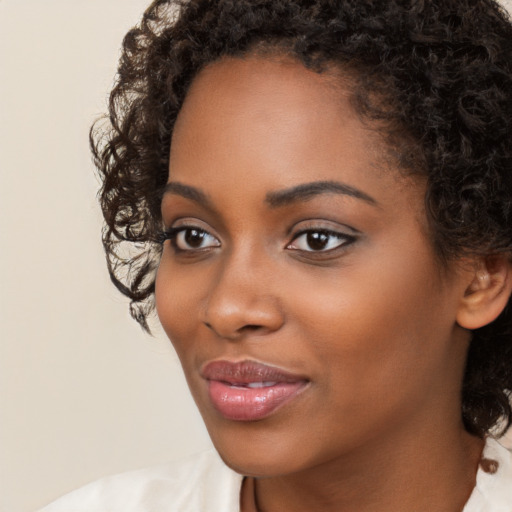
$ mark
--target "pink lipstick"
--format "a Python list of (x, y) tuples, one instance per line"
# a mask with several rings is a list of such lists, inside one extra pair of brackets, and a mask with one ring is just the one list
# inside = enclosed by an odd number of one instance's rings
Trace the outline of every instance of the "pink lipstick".
[(224, 361), (213, 361), (204, 367), (201, 374), (208, 382), (208, 392), (213, 405), (225, 418), (237, 421), (254, 421), (264, 419), (282, 406), (295, 398), (308, 384), (308, 380), (302, 376), (292, 374), (278, 368), (251, 361), (234, 362)]

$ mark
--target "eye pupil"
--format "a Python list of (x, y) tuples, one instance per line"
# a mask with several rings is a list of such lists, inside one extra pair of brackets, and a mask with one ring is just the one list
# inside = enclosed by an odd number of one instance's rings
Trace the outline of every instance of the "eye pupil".
[(188, 245), (193, 248), (199, 248), (202, 244), (205, 234), (205, 233), (196, 229), (188, 229), (185, 233), (184, 237), (187, 244)]
[(309, 247), (314, 250), (321, 250), (325, 248), (328, 244), (329, 240), (329, 234), (322, 232), (311, 232), (307, 234), (307, 242)]

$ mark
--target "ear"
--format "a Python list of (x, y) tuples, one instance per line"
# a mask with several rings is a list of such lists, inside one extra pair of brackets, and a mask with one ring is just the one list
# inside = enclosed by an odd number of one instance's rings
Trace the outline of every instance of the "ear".
[(507, 304), (512, 290), (512, 265), (509, 258), (503, 254), (499, 256), (490, 256), (477, 261), (474, 270), (470, 275), (471, 281), (467, 287), (460, 303), (457, 313), (457, 322), (461, 327), (472, 330), (485, 326), (495, 320), (501, 313)]

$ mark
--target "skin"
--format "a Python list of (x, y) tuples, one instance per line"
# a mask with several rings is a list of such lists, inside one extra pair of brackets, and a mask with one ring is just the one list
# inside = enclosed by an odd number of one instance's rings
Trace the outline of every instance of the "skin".
[[(350, 104), (348, 91), (333, 85), (333, 74), (318, 75), (292, 60), (253, 56), (245, 59), (226, 59), (205, 68), (193, 82), (177, 122), (171, 143), (169, 187), (161, 206), (166, 228), (192, 226), (207, 233), (198, 248), (187, 244), (186, 231), (165, 245), (156, 282), (156, 301), (159, 317), (180, 358), (189, 385), (215, 446), (226, 463), (238, 472), (255, 477), (243, 498), (244, 511), (256, 505), (263, 511), (460, 511), (473, 489), (482, 442), (466, 433), (461, 422), (460, 389), (470, 333), (457, 324), (457, 315), (474, 273), (461, 267), (439, 268), (429, 237), (423, 205), (425, 186), (418, 178), (408, 178), (390, 165), (379, 137), (359, 120)], [(212, 407), (200, 370), (209, 360), (259, 361), (308, 378), (307, 388), (295, 398), (263, 420), (250, 422), (227, 420)], [(331, 190), (269, 203), (269, 195), (317, 181), (342, 183), (359, 192), (359, 197)], [(330, 231), (327, 250), (312, 250), (303, 231)], [(203, 192), (194, 195), (176, 182)]]

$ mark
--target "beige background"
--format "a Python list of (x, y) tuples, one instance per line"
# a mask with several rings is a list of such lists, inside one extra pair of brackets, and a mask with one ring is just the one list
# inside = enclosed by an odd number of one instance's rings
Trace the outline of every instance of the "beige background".
[(123, 34), (137, 22), (148, 0), (0, 0), (0, 260), (1, 328), (0, 359), (0, 512), (30, 512), (65, 492), (102, 475), (171, 460), (209, 445), (205, 431), (192, 403), (168, 341), (162, 336), (148, 337), (128, 315), (126, 302), (113, 288), (106, 273), (99, 237), (100, 219), (95, 197), (97, 186), (88, 149), (88, 127), (103, 109), (114, 74)]
[(147, 336), (129, 319), (125, 300), (111, 286), (106, 275), (99, 238), (100, 219), (95, 197), (97, 187), (87, 145), (88, 128), (93, 119), (104, 110), (106, 95), (113, 79), (122, 36), (139, 18), (148, 0), (0, 0), (0, 321), (0, 512), (30, 512), (69, 490), (103, 475), (171, 460), (209, 446), (207, 436), (187, 390), (169, 343), (159, 331), (154, 339)]

